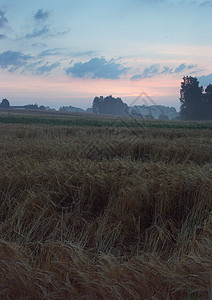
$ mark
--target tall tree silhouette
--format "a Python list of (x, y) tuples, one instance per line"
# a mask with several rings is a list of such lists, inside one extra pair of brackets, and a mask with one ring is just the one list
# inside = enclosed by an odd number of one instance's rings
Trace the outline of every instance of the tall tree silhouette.
[(202, 91), (203, 93), (203, 87), (199, 87), (199, 83), (197, 79), (197, 78), (190, 76), (187, 76), (183, 77), (183, 82), (181, 82), (180, 96), (180, 100), (181, 104), (180, 111), (181, 118), (191, 120), (195, 120), (202, 119), (204, 114), (204, 110), (205, 108), (203, 102)]
[(203, 96), (204, 101), (205, 105), (205, 119), (210, 119), (211, 121), (212, 117), (212, 84), (209, 84), (205, 90), (205, 92)]

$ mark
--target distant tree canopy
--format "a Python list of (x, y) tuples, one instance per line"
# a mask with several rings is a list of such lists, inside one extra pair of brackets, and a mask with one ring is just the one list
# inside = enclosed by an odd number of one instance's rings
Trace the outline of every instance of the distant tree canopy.
[(3, 99), (1, 103), (0, 104), (0, 108), (9, 108), (10, 106), (10, 104), (8, 100), (7, 99)]
[(181, 82), (180, 97), (181, 106), (180, 109), (180, 115), (182, 119), (189, 120), (208, 120), (212, 119), (212, 86), (210, 83), (204, 92), (203, 86), (199, 87), (199, 83), (197, 79), (197, 78), (190, 76), (185, 76), (187, 77), (183, 77), (183, 82)]
[(31, 109), (42, 110), (46, 110), (46, 107), (42, 105), (40, 106), (39, 107), (37, 103), (34, 104), (28, 104), (23, 107), (26, 109)]
[(104, 98), (103, 96), (97, 97), (94, 98), (92, 107), (93, 111), (93, 113), (98, 113), (116, 115), (125, 115), (127, 110), (128, 106), (125, 102), (124, 104), (121, 98), (113, 98), (112, 95), (111, 95)]
[(38, 109), (38, 104), (28, 104), (24, 106), (24, 108), (29, 109)]
[(62, 106), (64, 107), (60, 107), (59, 110), (59, 111), (63, 111), (76, 112), (83, 112), (84, 110), (83, 109), (71, 106)]

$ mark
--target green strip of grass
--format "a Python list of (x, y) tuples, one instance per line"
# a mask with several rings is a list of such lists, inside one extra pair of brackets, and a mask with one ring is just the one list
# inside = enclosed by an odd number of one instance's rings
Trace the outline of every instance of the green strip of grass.
[(102, 127), (106, 126), (111, 127), (118, 127), (141, 128), (143, 127), (148, 128), (171, 128), (176, 129), (180, 128), (191, 129), (207, 129), (212, 130), (212, 122), (196, 122), (174, 121), (160, 121), (156, 120), (154, 121), (140, 120), (142, 121), (135, 120), (131, 120), (118, 117), (115, 119), (97, 119), (76, 117), (67, 119), (63, 118), (55, 117), (29, 116), (10, 116), (0, 115), (0, 123), (28, 124), (46, 124), (53, 125), (76, 126), (89, 126)]

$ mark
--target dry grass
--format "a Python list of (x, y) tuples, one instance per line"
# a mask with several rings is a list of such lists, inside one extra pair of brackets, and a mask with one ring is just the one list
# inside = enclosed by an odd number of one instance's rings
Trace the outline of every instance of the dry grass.
[(207, 130), (163, 129), (144, 129), (46, 126), (48, 125), (0, 125), (0, 295), (0, 299), (166, 299), (174, 300), (185, 299), (200, 299), (208, 299), (212, 274), (212, 212), (212, 132)]

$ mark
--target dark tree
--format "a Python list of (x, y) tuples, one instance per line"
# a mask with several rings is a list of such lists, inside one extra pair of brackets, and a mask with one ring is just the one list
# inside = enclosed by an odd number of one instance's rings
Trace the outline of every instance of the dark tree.
[(116, 115), (125, 115), (128, 107), (127, 104), (123, 103), (122, 99), (120, 98), (113, 98), (111, 95), (104, 98), (103, 96), (97, 97), (94, 98), (92, 108), (94, 113), (98, 113)]
[(205, 94), (207, 101), (207, 102), (212, 103), (212, 84), (209, 84), (205, 90)]
[(212, 120), (212, 86), (210, 83), (205, 90), (205, 93), (203, 95), (203, 99), (205, 108), (204, 115), (204, 119), (208, 120)]
[(28, 104), (24, 106), (26, 110), (27, 109), (39, 109), (38, 104), (36, 103), (34, 104)]
[(101, 107), (104, 100), (103, 96), (99, 96), (101, 97), (95, 97), (93, 101), (92, 107), (93, 113), (101, 113)]
[(181, 82), (180, 99), (181, 105), (180, 110), (180, 114), (181, 118), (190, 120), (194, 120), (203, 119), (204, 112), (205, 108), (203, 102), (202, 91), (203, 93), (203, 87), (199, 87), (199, 83), (197, 79), (191, 76), (185, 76), (187, 77), (183, 77), (183, 82)]
[(9, 108), (10, 106), (10, 104), (8, 100), (7, 99), (3, 99), (0, 105), (0, 108)]
[(39, 110), (46, 110), (46, 107), (44, 105), (40, 105), (42, 106), (39, 106)]

